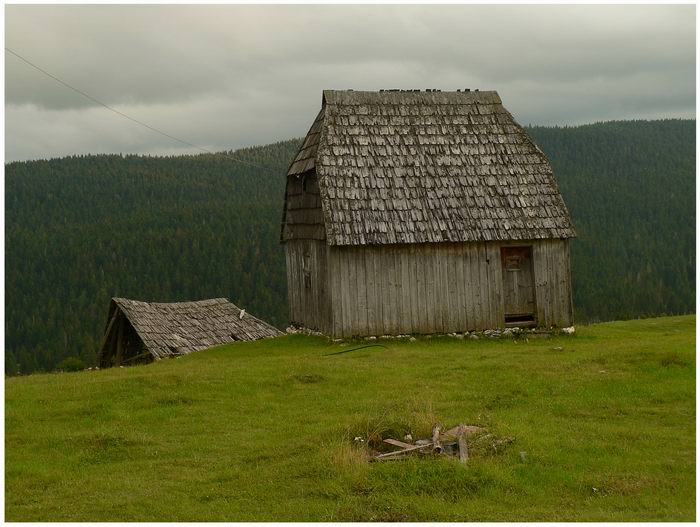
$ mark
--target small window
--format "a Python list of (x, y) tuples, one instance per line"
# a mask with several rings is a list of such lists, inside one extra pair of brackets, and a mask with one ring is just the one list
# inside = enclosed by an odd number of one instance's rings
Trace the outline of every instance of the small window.
[(304, 275), (304, 284), (306, 289), (310, 289), (311, 287), (311, 276), (309, 272), (305, 272)]
[(521, 266), (521, 257), (518, 255), (510, 255), (505, 257), (505, 269), (508, 271), (519, 271)]
[(302, 176), (302, 191), (305, 192), (307, 191), (307, 180), (306, 176)]

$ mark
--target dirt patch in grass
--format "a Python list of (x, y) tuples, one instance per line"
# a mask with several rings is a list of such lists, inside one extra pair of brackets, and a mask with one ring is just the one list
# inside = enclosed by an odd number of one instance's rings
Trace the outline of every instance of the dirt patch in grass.
[(196, 401), (192, 398), (184, 395), (178, 394), (171, 394), (159, 398), (155, 401), (157, 405), (162, 406), (174, 406), (191, 405)]
[(666, 352), (660, 360), (660, 365), (666, 368), (675, 366), (682, 367), (686, 367), (690, 366), (690, 362), (683, 358), (676, 352)]
[(615, 495), (620, 496), (633, 497), (641, 494), (652, 485), (651, 479), (641, 474), (623, 473), (621, 474), (609, 474), (596, 481), (589, 481), (585, 484), (584, 493), (598, 497), (610, 496)]
[(291, 379), (295, 382), (303, 384), (311, 384), (320, 383), (326, 379), (321, 375), (315, 374), (292, 374)]
[(143, 442), (130, 438), (118, 433), (102, 432), (98, 432), (84, 437), (77, 444), (82, 446), (82, 453), (81, 457), (85, 462), (92, 463), (106, 462), (119, 460), (128, 457), (133, 449), (137, 449), (143, 445)]
[(136, 442), (126, 438), (124, 436), (105, 433), (96, 433), (85, 438), (84, 443), (90, 448), (96, 450), (106, 450), (130, 446), (136, 444)]

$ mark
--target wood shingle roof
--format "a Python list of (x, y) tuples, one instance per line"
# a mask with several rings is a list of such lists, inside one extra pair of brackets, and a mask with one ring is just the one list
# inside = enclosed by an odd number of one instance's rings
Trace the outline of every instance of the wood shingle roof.
[(373, 92), (328, 90), (323, 92), (323, 106), (288, 172), (290, 178), (316, 168), (327, 239), (329, 245), (347, 245), (514, 240), (575, 237), (575, 232), (548, 159), (506, 109), (495, 91), (481, 92), (393, 91)]
[(162, 358), (189, 353), (217, 345), (237, 341), (246, 341), (281, 335), (282, 332), (263, 321), (247, 313), (241, 314), (242, 310), (224, 298), (218, 298), (198, 301), (170, 303), (153, 303), (113, 297), (109, 312), (111, 318), (115, 309), (120, 309), (128, 319), (147, 349), (154, 358)]

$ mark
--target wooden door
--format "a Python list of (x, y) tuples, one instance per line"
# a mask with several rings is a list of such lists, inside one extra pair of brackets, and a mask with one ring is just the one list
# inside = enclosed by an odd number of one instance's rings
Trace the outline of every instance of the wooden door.
[(503, 283), (503, 296), (505, 320), (506, 325), (532, 325), (536, 322), (535, 317), (536, 312), (534, 278), (532, 260), (532, 247), (515, 246), (513, 247), (502, 247), (501, 252)]

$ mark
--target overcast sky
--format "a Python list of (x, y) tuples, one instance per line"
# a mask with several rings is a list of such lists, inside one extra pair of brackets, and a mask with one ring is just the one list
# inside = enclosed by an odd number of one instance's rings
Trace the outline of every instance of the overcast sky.
[[(445, 90), (467, 88), (498, 91), (505, 104), (521, 124), (577, 124), (616, 119), (695, 117), (695, 6), (256, 6), (67, 6), (6, 6), (6, 46), (67, 82), (127, 114), (192, 143), (218, 150), (267, 143), (304, 135), (318, 112), (322, 89), (435, 88)], [(5, 52), (6, 94), (6, 157), (7, 161), (106, 152), (169, 154), (194, 151), (143, 128), (70, 91)]]

